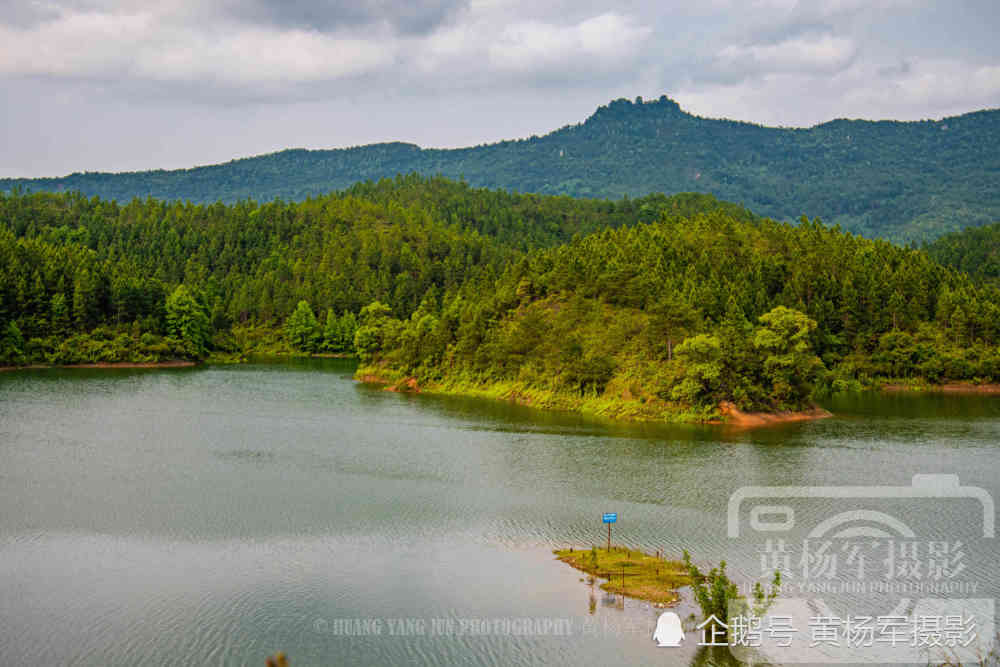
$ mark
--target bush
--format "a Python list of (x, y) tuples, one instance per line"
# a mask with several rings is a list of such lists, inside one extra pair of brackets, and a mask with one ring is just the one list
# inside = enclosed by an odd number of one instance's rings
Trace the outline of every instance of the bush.
[[(747, 601), (745, 597), (739, 594), (737, 585), (727, 577), (725, 561), (721, 561), (718, 567), (712, 568), (707, 574), (703, 574), (698, 567), (691, 562), (690, 554), (684, 549), (683, 561), (692, 582), (692, 591), (705, 619), (713, 616), (724, 625), (728, 625), (731, 606), (745, 610), (740, 613), (759, 617), (763, 615), (776, 598), (780, 590), (781, 580), (780, 571), (775, 571), (769, 592), (759, 582), (755, 584), (752, 601)], [(724, 631), (723, 627), (715, 630)]]

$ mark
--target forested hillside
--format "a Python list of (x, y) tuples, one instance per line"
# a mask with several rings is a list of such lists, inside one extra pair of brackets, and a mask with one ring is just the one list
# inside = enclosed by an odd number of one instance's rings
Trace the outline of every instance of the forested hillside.
[(1000, 379), (1000, 290), (975, 285), (967, 276), (941, 266), (921, 251), (856, 237), (805, 219), (797, 226), (764, 219), (742, 220), (718, 210), (696, 216), (598, 232), (558, 247), (538, 251), (510, 266), (495, 283), (468, 284), (437, 299), (426, 299), (410, 318), (394, 318), (378, 303), (362, 311), (356, 342), (365, 365), (358, 373), (435, 390), (501, 397), (534, 404), (621, 416), (692, 419), (716, 416), (723, 400), (745, 410), (781, 411), (804, 408), (816, 395), (868, 385), (875, 377), (927, 381)]
[(340, 150), (292, 150), (193, 169), (115, 174), (86, 173), (57, 178), (0, 181), (0, 190), (20, 187), (33, 190), (81, 192), (121, 201), (144, 197), (201, 202), (284, 199), (301, 200), (358, 182), (414, 172), (466, 178), (472, 185), (534, 193), (613, 198), (653, 193), (703, 192), (744, 205), (759, 214), (791, 221), (806, 213), (860, 234), (901, 242), (929, 240), (950, 231), (1000, 221), (1000, 110), (982, 111), (936, 121), (909, 122), (836, 120), (807, 129), (771, 128), (742, 122), (702, 118), (685, 113), (669, 98), (649, 102), (618, 100), (599, 108), (587, 121), (538, 137), (454, 150), (424, 149), (405, 143), (379, 144)]
[(240, 352), (266, 345), (287, 345), (302, 351), (347, 352), (353, 350), (354, 318), (362, 307), (375, 300), (391, 304), (393, 314), (406, 318), (420, 303), (467, 285), (489, 282), (527, 249), (553, 245), (596, 230), (716, 209), (750, 220), (747, 211), (703, 195), (658, 196), (613, 202), (513, 194), (473, 189), (462, 183), (413, 176), (360, 185), (346, 191), (298, 203), (251, 203), (199, 205), (145, 199), (123, 205), (75, 194), (0, 195), (0, 364), (42, 361), (65, 363), (203, 358), (210, 350)]
[(925, 246), (925, 250), (937, 261), (965, 272), (977, 279), (996, 282), (1000, 281), (1000, 223), (976, 228), (971, 228), (946, 235)]
[[(1000, 380), (1000, 291), (935, 262), (927, 252), (851, 235), (806, 219), (795, 225), (758, 217), (745, 209), (698, 193), (611, 201), (478, 190), (446, 179), (408, 176), (355, 187), (298, 203), (195, 204), (136, 199), (124, 205), (74, 194), (0, 194), (0, 364), (168, 360), (260, 352), (359, 353), (366, 373), (462, 393), (481, 393), (554, 406), (652, 418), (703, 418), (716, 415), (721, 401), (741, 408), (771, 411), (802, 408), (820, 393), (863, 386), (874, 378)], [(943, 239), (940, 248), (975, 246), (962, 235)]]

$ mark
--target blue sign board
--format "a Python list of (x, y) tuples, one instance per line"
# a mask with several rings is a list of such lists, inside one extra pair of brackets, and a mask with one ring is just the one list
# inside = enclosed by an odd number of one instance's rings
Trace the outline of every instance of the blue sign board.
[(617, 520), (617, 513), (603, 513), (603, 523), (615, 523)]

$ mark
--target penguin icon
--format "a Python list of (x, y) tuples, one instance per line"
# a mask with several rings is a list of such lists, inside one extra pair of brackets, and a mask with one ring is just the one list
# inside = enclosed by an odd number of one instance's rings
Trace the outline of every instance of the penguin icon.
[(659, 616), (653, 636), (653, 640), (657, 642), (659, 647), (675, 647), (679, 646), (683, 639), (684, 635), (680, 619), (676, 613), (667, 611), (663, 613)]

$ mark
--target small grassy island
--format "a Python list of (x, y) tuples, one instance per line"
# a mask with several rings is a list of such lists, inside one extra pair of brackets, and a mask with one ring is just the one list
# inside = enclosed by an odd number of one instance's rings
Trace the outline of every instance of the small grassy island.
[(657, 604), (672, 605), (681, 599), (676, 589), (692, 583), (684, 562), (667, 560), (635, 550), (613, 545), (610, 550), (605, 548), (577, 549), (572, 548), (553, 551), (558, 559), (592, 576), (608, 580), (600, 586), (604, 590)]

